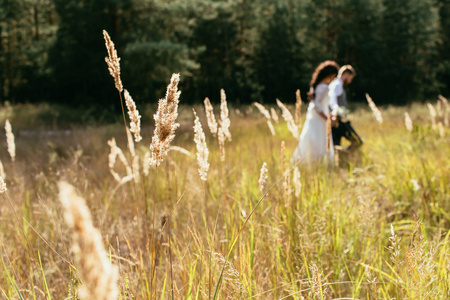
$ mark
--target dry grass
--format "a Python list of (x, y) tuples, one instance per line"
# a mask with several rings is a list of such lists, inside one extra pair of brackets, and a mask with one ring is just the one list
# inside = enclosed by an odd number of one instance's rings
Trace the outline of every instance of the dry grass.
[[(336, 298), (381, 299), (449, 299), (450, 265), (450, 185), (450, 145), (448, 135), (448, 102), (441, 96), (437, 114), (432, 104), (380, 110), (367, 94), (371, 112), (366, 107), (356, 110), (350, 118), (365, 141), (364, 148), (350, 156), (341, 151), (337, 166), (290, 165), (288, 161), (297, 144), (301, 103), (298, 93), (294, 120), (289, 108), (278, 100), (269, 109), (259, 107), (265, 118), (248, 106), (229, 110), (224, 89), (220, 91), (220, 121), (218, 130), (210, 101), (205, 99), (205, 108), (196, 106), (194, 116), (191, 107), (179, 107), (178, 74), (174, 74), (154, 116), (144, 107), (142, 118), (128, 93), (124, 94), (136, 141), (143, 140), (135, 145), (129, 128), (117, 125), (74, 128), (68, 131), (54, 131), (51, 136), (40, 130), (13, 133), (7, 117), (14, 123), (14, 107), (8, 106), (8, 117), (0, 115), (0, 121), (6, 122), (6, 135), (1, 137), (11, 154), (11, 142), (14, 135), (17, 152), (8, 160), (6, 151), (0, 152), (6, 175), (4, 185), (0, 177), (0, 256), (1, 260), (0, 293), (4, 299), (77, 299), (83, 290), (92, 299), (240, 299), (330, 299)], [(108, 52), (107, 63), (122, 101), (119, 59), (109, 36), (104, 32)], [(274, 119), (273, 134), (268, 134), (265, 123)], [(211, 134), (204, 134), (202, 122), (210, 127)], [(286, 122), (277, 122), (280, 111)], [(405, 109), (409, 119), (405, 129)], [(197, 147), (197, 160), (192, 154)]]
[[(91, 211), (93, 225), (102, 233), (101, 242), (111, 254), (102, 256), (120, 268), (118, 287), (122, 299), (158, 299), (171, 297), (171, 268), (174, 298), (206, 299), (212, 296), (222, 268), (226, 266), (218, 294), (221, 298), (242, 299), (337, 298), (381, 299), (390, 298), (432, 299), (449, 297), (449, 229), (450, 223), (449, 152), (448, 127), (444, 137), (432, 129), (428, 106), (414, 105), (408, 108), (381, 109), (384, 124), (378, 125), (367, 108), (356, 110), (352, 117), (353, 125), (366, 140), (360, 153), (349, 157), (341, 153), (341, 166), (332, 170), (319, 166), (313, 169), (299, 165), (296, 171), (284, 163), (293, 181), (284, 180), (270, 188), (283, 174), (280, 144), (284, 141), (287, 162), (297, 143), (284, 121), (275, 125), (276, 136), (267, 133), (266, 119), (256, 112), (230, 114), (232, 142), (221, 145), (227, 150), (226, 162), (222, 163), (218, 144), (213, 134), (205, 134), (210, 164), (207, 185), (199, 177), (196, 156), (170, 150), (157, 172), (153, 166), (139, 173), (140, 181), (117, 182), (109, 169), (107, 141), (115, 137), (117, 147), (127, 149), (127, 135), (120, 125), (80, 128), (48, 136), (43, 131), (35, 132), (44, 147), (36, 148), (36, 138), (15, 131), (17, 156), (13, 165), (5, 148), (0, 155), (5, 167), (7, 192), (3, 194), (0, 208), (2, 275), (0, 279), (0, 294), (6, 299), (35, 298), (74, 299), (83, 277), (72, 246), (72, 234), (62, 218), (57, 183), (62, 178), (74, 185)], [(178, 119), (180, 127), (172, 144), (195, 153), (192, 108), (181, 106)], [(142, 116), (142, 141), (134, 150), (142, 163), (149, 154), (147, 146), (151, 140), (151, 113)], [(257, 207), (261, 194), (259, 180), (263, 161), (268, 169), (265, 192), (270, 190)], [(115, 163), (114, 170), (121, 179), (130, 172), (125, 165)], [(411, 133), (405, 128), (404, 119), (406, 109), (414, 125)], [(254, 211), (234, 245), (231, 255), (227, 256), (243, 222)], [(200, 122), (207, 124), (203, 107), (196, 107)], [(122, 155), (130, 163), (131, 152), (129, 147)], [(19, 218), (14, 214), (6, 199), (7, 193)], [(39, 260), (30, 253), (39, 252)], [(170, 218), (170, 232), (166, 224)], [(437, 117), (437, 123), (445, 116)]]

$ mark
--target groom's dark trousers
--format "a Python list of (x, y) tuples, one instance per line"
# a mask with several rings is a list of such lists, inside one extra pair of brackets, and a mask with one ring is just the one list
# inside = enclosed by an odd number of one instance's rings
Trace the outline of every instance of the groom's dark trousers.
[(339, 124), (338, 127), (332, 127), (332, 132), (333, 142), (335, 146), (340, 146), (342, 137), (346, 138), (352, 144), (346, 149), (348, 150), (352, 150), (356, 149), (362, 145), (363, 143), (362, 139), (359, 136), (353, 128), (350, 122), (343, 122), (339, 120)]

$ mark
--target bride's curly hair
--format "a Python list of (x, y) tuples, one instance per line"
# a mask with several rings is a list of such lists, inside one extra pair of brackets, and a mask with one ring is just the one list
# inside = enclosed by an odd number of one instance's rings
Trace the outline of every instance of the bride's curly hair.
[(315, 70), (312, 76), (312, 79), (310, 83), (310, 90), (308, 93), (308, 100), (311, 101), (314, 99), (315, 95), (315, 90), (317, 86), (322, 80), (331, 75), (337, 75), (339, 71), (339, 65), (334, 61), (328, 60), (319, 64), (319, 65)]

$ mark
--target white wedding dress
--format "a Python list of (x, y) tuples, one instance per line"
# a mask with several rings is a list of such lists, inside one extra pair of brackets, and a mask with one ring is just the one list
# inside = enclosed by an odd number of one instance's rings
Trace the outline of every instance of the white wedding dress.
[(316, 109), (322, 111), (327, 117), (329, 114), (329, 107), (328, 84), (320, 84), (316, 86), (314, 101), (310, 101), (307, 111), (306, 119), (300, 135), (300, 140), (293, 154), (292, 161), (294, 163), (301, 159), (305, 163), (312, 163), (320, 161), (329, 162), (334, 162), (334, 147), (331, 134), (330, 135), (330, 148), (327, 152), (327, 130), (326, 121), (318, 113)]

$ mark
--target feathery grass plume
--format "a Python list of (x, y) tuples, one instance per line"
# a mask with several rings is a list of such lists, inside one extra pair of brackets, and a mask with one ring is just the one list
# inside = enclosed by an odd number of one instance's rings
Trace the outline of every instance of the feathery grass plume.
[(219, 150), (220, 158), (222, 162), (225, 162), (225, 140), (226, 138), (222, 128), (221, 126), (218, 130), (218, 136)]
[(58, 182), (59, 192), (59, 199), (64, 209), (64, 214), (66, 222), (70, 228), (74, 231), (74, 242), (79, 250), (77, 257), (77, 267), (80, 275), (83, 281), (84, 293), (88, 299), (104, 300), (117, 299), (118, 294), (117, 283), (119, 275), (117, 267), (111, 264), (108, 258), (108, 254), (103, 245), (101, 234), (93, 225), (90, 212), (84, 200), (76, 194), (74, 187), (65, 181)]
[(432, 125), (432, 129), (435, 130), (437, 129), (436, 120), (436, 111), (433, 106), (432, 104), (428, 103), (427, 102), (427, 106), (428, 106), (431, 118)]
[(263, 115), (267, 120), (267, 123), (272, 135), (275, 135), (275, 131), (273, 125), (271, 121), (271, 116), (268, 110), (261, 104), (257, 102), (254, 102), (253, 104)]
[(215, 136), (217, 133), (218, 129), (218, 125), (214, 115), (213, 108), (209, 98), (207, 96), (204, 100), (205, 111), (208, 125), (209, 128), (211, 133)]
[(224, 287), (227, 287), (226, 293), (229, 295), (226, 299), (232, 299), (241, 300), (248, 299), (248, 293), (247, 288), (248, 287), (244, 286), (241, 274), (237, 271), (231, 262), (219, 253), (211, 251), (207, 251), (212, 254), (213, 260), (223, 267), (225, 271), (224, 271), (222, 280)]
[(150, 151), (148, 151), (144, 154), (143, 165), (143, 172), (145, 176), (148, 176), (149, 174), (150, 164), (148, 163), (151, 157)]
[(391, 254), (390, 258), (393, 263), (397, 265), (399, 263), (398, 259), (400, 252), (400, 248), (399, 241), (400, 243), (400, 238), (398, 238), (394, 231), (394, 228), (392, 224), (390, 226), (391, 232), (391, 236), (389, 237), (389, 241), (391, 245), (392, 246), (387, 247), (387, 248)]
[(285, 177), (284, 178), (283, 186), (284, 188), (284, 195), (285, 205), (288, 206), (290, 201), (290, 175), (287, 169), (286, 163), (285, 144), (284, 139), (281, 143), (281, 154), (282, 172)]
[(426, 247), (427, 242), (421, 233), (420, 228), (423, 222), (418, 218), (414, 227), (411, 243), (409, 248), (406, 252), (408, 271), (408, 275), (405, 281), (409, 282), (416, 289), (416, 297), (420, 299), (424, 299), (431, 295), (433, 299), (437, 299), (436, 290), (431, 288), (431, 284), (437, 281), (438, 277), (435, 269), (437, 265), (434, 261), (434, 258), (436, 251), (433, 246)]
[(260, 173), (260, 177), (258, 181), (259, 186), (262, 193), (266, 192), (265, 191), (267, 178), (268, 178), (268, 171), (266, 162), (264, 162), (261, 168)]
[(299, 131), (297, 126), (295, 123), (292, 115), (286, 106), (278, 99), (276, 99), (277, 104), (280, 108), (282, 112), (282, 116), (287, 123), (288, 128), (296, 139), (299, 139)]
[(226, 95), (224, 89), (220, 89), (221, 103), (221, 127), (226, 138), (230, 141), (232, 140), (231, 134), (229, 130), (231, 123), (229, 117), (229, 111), (227, 105)]
[(127, 138), (128, 143), (127, 144), (129, 150), (132, 157), (134, 157), (136, 156), (135, 147), (133, 140), (133, 138), (130, 130), (127, 126), (126, 128), (126, 132)]
[(16, 153), (15, 152), (15, 140), (11, 125), (8, 119), (5, 122), (5, 129), (7, 141), (7, 150), (10, 155), (12, 162), (16, 161), (15, 160)]
[(294, 170), (294, 177), (293, 177), (295, 188), (295, 197), (299, 197), (301, 193), (302, 186), (301, 179), (301, 175), (300, 171), (298, 167), (295, 167)]
[(370, 94), (366, 93), (366, 98), (369, 105), (378, 123), (381, 124), (383, 123), (383, 119), (380, 111), (377, 107), (372, 99), (369, 95)]
[(133, 176), (135, 183), (138, 183), (140, 180), (140, 159), (138, 155), (137, 155), (133, 157), (132, 165), (133, 175)]
[[(133, 173), (122, 151), (117, 145), (115, 139), (116, 138), (113, 138), (107, 142), (111, 149), (110, 151), (109, 158), (109, 163), (108, 165), (111, 173), (116, 181), (117, 181), (121, 184), (125, 183), (133, 179)], [(120, 160), (125, 167), (126, 168), (127, 176), (123, 177), (119, 177), (121, 176), (114, 170), (114, 167), (116, 163), (116, 159), (118, 156)]]
[(191, 153), (187, 150), (184, 148), (177, 146), (170, 146), (169, 149), (169, 151), (176, 151), (181, 153), (187, 156), (191, 156)]
[(327, 147), (327, 152), (331, 151), (330, 150), (331, 142), (331, 118), (329, 115), (326, 122), (327, 133), (326, 131), (326, 137), (327, 139), (326, 143)]
[(128, 114), (130, 119), (130, 131), (134, 134), (135, 142), (138, 142), (142, 140), (142, 136), (141, 138), (140, 133), (141, 128), (140, 123), (141, 115), (140, 117), (139, 112), (136, 107), (135, 103), (127, 90), (125, 88), (124, 92), (125, 102), (128, 110)]
[(6, 184), (5, 183), (3, 179), (4, 178), (0, 176), (0, 194), (5, 193), (7, 190)]
[(440, 98), (437, 102), (436, 111), (437, 109), (437, 114), (439, 117), (443, 117), (444, 113), (442, 105), (442, 101), (440, 101)]
[(279, 122), (279, 118), (277, 113), (275, 109), (272, 106), (271, 109), (271, 115), (272, 119), (276, 122), (274, 123), (278, 123)]
[(268, 110), (261, 104), (257, 102), (253, 102), (253, 104), (261, 113), (267, 120), (271, 120), (271, 116)]
[(439, 100), (441, 100), (445, 107), (444, 118), (444, 124), (447, 128), (449, 125), (449, 116), (450, 109), (449, 104), (447, 99), (441, 95), (439, 95)]
[(290, 174), (287, 170), (285, 173), (284, 187), (285, 199), (285, 205), (287, 208), (290, 204), (290, 196), (291, 192), (290, 183)]
[(438, 128), (440, 137), (443, 138), (445, 137), (445, 130), (443, 125), (442, 122), (438, 122)]
[(210, 164), (209, 165), (208, 160), (209, 152), (207, 147), (205, 135), (200, 122), (199, 118), (193, 109), (194, 117), (195, 117), (194, 124), (194, 140), (196, 144), (197, 150), (197, 158), (199, 166), (198, 170), (201, 177), (201, 180), (206, 181), (209, 168)]
[(151, 153), (150, 164), (158, 166), (160, 165), (169, 149), (170, 142), (174, 139), (175, 135), (174, 132), (180, 125), (174, 121), (176, 121), (178, 114), (178, 107), (180, 92), (178, 89), (178, 84), (180, 80), (180, 74), (173, 74), (169, 85), (168, 85), (165, 97), (159, 100), (157, 112), (154, 114), (155, 126), (152, 142), (150, 146)]
[[(373, 277), (369, 267), (367, 267), (369, 266), (364, 264), (365, 268), (365, 274), (366, 280), (369, 285), (370, 293), (370, 295), (373, 295), (374, 297), (373, 299), (376, 299), (375, 296), (377, 292), (377, 280), (376, 282), (377, 277)], [(369, 299), (372, 299), (372, 298), (369, 297)]]
[(269, 120), (267, 120), (267, 124), (269, 128), (269, 131), (270, 129), (272, 135), (274, 136), (276, 135), (275, 130), (271, 121)]
[(140, 156), (136, 155), (134, 141), (133, 142), (133, 137), (129, 128), (127, 127), (126, 126), (126, 131), (128, 143), (127, 144), (130, 151), (131, 157), (132, 163), (131, 161), (132, 172), (134, 179), (135, 182), (138, 183), (140, 179), (140, 172), (139, 157)]
[(408, 112), (405, 112), (405, 126), (408, 131), (411, 132), (413, 131), (413, 125), (412, 121)]
[(318, 299), (327, 299), (329, 298), (325, 295), (329, 292), (327, 287), (323, 288), (321, 287), (326, 286), (326, 282), (324, 282), (323, 276), (322, 272), (319, 272), (319, 270), (317, 266), (314, 262), (310, 262), (311, 282), (311, 290), (313, 295), (310, 295)]
[(120, 59), (117, 55), (117, 50), (116, 52), (115, 46), (106, 30), (103, 30), (103, 34), (105, 41), (106, 48), (108, 53), (108, 57), (105, 57), (105, 61), (107, 64), (110, 75), (114, 78), (115, 84), (116, 89), (120, 92), (122, 92), (123, 88), (123, 87), (120, 76)]
[(303, 102), (302, 102), (300, 90), (298, 89), (297, 88), (296, 95), (295, 113), (295, 122), (298, 128), (300, 128), (301, 124), (300, 122), (301, 114), (301, 107)]
[(5, 177), (6, 179), (6, 176), (3, 165), (1, 159), (0, 161), (0, 177), (4, 179)]

